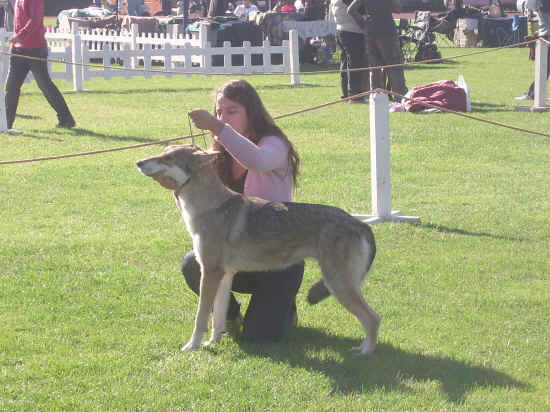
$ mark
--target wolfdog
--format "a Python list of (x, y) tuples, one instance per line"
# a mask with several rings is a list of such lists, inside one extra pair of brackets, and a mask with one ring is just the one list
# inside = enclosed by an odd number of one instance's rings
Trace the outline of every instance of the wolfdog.
[(207, 329), (209, 315), (213, 310), (213, 325), (211, 337), (207, 345), (220, 340), (225, 328), (226, 315), (233, 276), (238, 271), (257, 271), (282, 269), (309, 257), (316, 259), (324, 277), (309, 290), (308, 301), (314, 304), (331, 294), (360, 321), (367, 336), (355, 350), (366, 356), (374, 353), (381, 317), (365, 302), (360, 288), (374, 260), (376, 248), (373, 234), (369, 226), (340, 209), (324, 205), (288, 202), (271, 202), (259, 198), (247, 197), (228, 189), (219, 178), (212, 164), (217, 154), (192, 145), (166, 147), (161, 155), (136, 161), (140, 171), (175, 192), (176, 200), (193, 243), (193, 248), (201, 268), (200, 298), (193, 333), (187, 344), (180, 349), (184, 351), (198, 348)]

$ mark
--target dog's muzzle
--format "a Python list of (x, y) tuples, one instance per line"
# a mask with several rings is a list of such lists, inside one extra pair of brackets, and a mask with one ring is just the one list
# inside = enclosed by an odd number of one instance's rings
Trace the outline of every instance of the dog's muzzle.
[(138, 168), (145, 176), (152, 177), (168, 188), (168, 185), (163, 184), (157, 175), (161, 175), (163, 177), (167, 177), (174, 181), (178, 186), (177, 192), (181, 191), (184, 186), (191, 180), (191, 172), (174, 165), (168, 165), (149, 159), (144, 159), (136, 162)]

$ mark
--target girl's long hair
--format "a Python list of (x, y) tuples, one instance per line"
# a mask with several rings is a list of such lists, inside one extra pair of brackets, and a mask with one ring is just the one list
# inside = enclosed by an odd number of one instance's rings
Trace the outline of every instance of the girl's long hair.
[[(219, 87), (215, 92), (215, 102), (220, 94), (227, 99), (237, 102), (245, 107), (247, 116), (250, 135), (249, 139), (256, 144), (265, 136), (277, 136), (283, 140), (288, 146), (288, 162), (293, 182), (293, 187), (296, 188), (297, 184), (297, 178), (299, 174), (300, 159), (298, 154), (294, 147), (286, 135), (275, 123), (273, 119), (267, 111), (254, 87), (244, 80), (233, 80)], [(232, 172), (232, 157), (221, 144), (214, 140), (213, 149), (221, 153), (216, 160), (214, 164), (217, 172), (224, 184), (234, 190), (239, 186), (233, 177)], [(216, 115), (216, 107), (214, 102), (214, 115)]]

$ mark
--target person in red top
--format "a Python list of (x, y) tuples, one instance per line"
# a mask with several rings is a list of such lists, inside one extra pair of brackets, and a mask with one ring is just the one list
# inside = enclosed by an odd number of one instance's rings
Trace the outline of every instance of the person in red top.
[(17, 109), (21, 87), (29, 71), (31, 71), (39, 87), (49, 103), (56, 112), (59, 122), (57, 127), (70, 129), (75, 126), (75, 121), (61, 93), (52, 80), (49, 74), (46, 59), (48, 55), (48, 47), (45, 37), (45, 28), (43, 23), (44, 13), (44, 0), (16, 0), (14, 10), (15, 18), (14, 33), (10, 39), (11, 45), (11, 51), (9, 71), (6, 83), (6, 93), (5, 97), (8, 129), (12, 129)]

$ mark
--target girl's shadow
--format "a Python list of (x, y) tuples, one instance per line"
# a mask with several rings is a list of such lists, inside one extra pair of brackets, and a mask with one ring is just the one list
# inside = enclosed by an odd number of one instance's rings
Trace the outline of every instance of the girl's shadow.
[[(239, 341), (242, 350), (251, 356), (268, 357), (278, 362), (286, 362), (293, 366), (319, 371), (332, 379), (332, 393), (366, 392), (381, 389), (388, 391), (412, 391), (406, 381), (439, 381), (442, 391), (452, 402), (461, 403), (470, 389), (481, 387), (511, 387), (525, 389), (530, 385), (521, 382), (506, 374), (489, 367), (477, 366), (443, 356), (412, 353), (382, 342), (378, 344), (375, 354), (367, 359), (360, 357), (348, 349), (361, 343), (355, 339), (330, 335), (316, 329), (299, 327), (282, 342), (265, 344)], [(339, 354), (330, 354), (330, 350), (336, 350)]]

